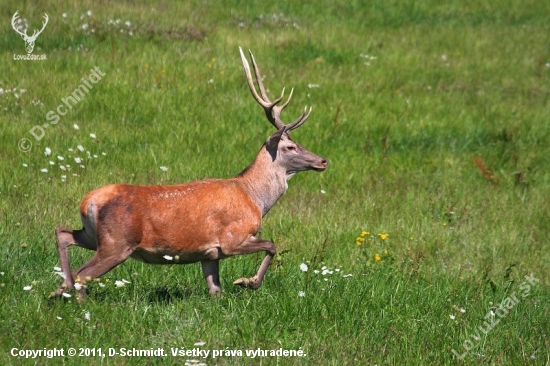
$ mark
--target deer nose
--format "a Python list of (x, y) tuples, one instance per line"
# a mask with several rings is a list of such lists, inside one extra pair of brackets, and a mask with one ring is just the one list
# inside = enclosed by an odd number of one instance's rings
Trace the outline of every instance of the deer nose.
[(318, 166), (313, 168), (314, 170), (319, 171), (323, 171), (327, 168), (328, 164), (328, 161), (326, 159), (322, 158), (321, 158)]

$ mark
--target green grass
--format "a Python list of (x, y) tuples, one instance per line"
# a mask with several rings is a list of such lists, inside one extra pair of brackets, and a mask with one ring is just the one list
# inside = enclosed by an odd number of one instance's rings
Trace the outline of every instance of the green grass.
[[(197, 357), (71, 357), (26, 359), (10, 356), (11, 349), (96, 348), (162, 349), (247, 350), (303, 350), (305, 357), (208, 357), (205, 364), (360, 365), (550, 364), (549, 218), (550, 166), (550, 48), (549, 3), (533, 1), (451, 2), (426, 1), (208, 2), (67, 2), (41, 1), (34, 5), (8, 0), (0, 5), (2, 15), (0, 100), (0, 364), (180, 364)], [(58, 225), (80, 228), (78, 203), (87, 191), (108, 183), (172, 184), (210, 177), (232, 177), (248, 165), (272, 129), (247, 89), (237, 47), (253, 50), (272, 97), (284, 87), (295, 87), (293, 101), (282, 117), (292, 121), (306, 104), (315, 107), (309, 121), (292, 135), (299, 143), (329, 160), (329, 168), (323, 173), (304, 172), (290, 180), (288, 192), (266, 217), (260, 236), (275, 241), (279, 252), (260, 290), (251, 291), (233, 287), (232, 280), (255, 273), (263, 254), (232, 258), (221, 262), (222, 297), (210, 299), (199, 266), (152, 266), (128, 260), (91, 287), (87, 302), (80, 304), (72, 298), (53, 302), (47, 297), (61, 283), (53, 268), (59, 265), (53, 229)], [(73, 92), (96, 65), (106, 75), (37, 142), (28, 130), (48, 122), (45, 115)], [(50, 23), (37, 39), (34, 54), (47, 54), (47, 61), (14, 61), (13, 54), (25, 54), (24, 43), (8, 24), (16, 9), (32, 29), (38, 28), (46, 11)], [(491, 331), (476, 338), (490, 311), (503, 315)], [(93, 255), (80, 248), (69, 251), (74, 269)], [(20, 152), (17, 143), (25, 137), (34, 144), (29, 152)], [(505, 315), (498, 305), (515, 296), (518, 300)], [(531, 274), (539, 280), (526, 290), (525, 276)], [(369, 232), (361, 246), (355, 244), (363, 229)], [(123, 278), (131, 282), (118, 289), (113, 283)], [(308, 263), (308, 272), (301, 272), (300, 263)], [(84, 169), (73, 159), (80, 156)], [(389, 233), (384, 241), (377, 234)]]

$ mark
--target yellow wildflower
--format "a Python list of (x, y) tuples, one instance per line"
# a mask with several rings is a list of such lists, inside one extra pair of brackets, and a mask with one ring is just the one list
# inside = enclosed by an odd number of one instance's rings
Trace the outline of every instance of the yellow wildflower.
[(381, 240), (386, 240), (389, 236), (389, 234), (387, 233), (379, 233), (378, 235)]
[(368, 231), (364, 231), (364, 230), (362, 231), (360, 236), (363, 237), (364, 237), (370, 234)]
[(374, 256), (374, 258), (373, 258), (375, 262), (377, 262), (381, 260), (381, 258), (379, 254), (377, 252)]
[(383, 253), (384, 255), (388, 255), (388, 250), (387, 249), (383, 249)]

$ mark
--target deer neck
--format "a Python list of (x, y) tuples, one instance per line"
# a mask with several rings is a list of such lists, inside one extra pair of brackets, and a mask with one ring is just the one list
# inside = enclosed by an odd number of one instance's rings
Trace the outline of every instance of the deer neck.
[(291, 177), (286, 172), (285, 168), (280, 165), (278, 161), (269, 153), (264, 144), (253, 163), (236, 177), (241, 183), (250, 196), (258, 205), (262, 212), (263, 217), (284, 193), (288, 187), (287, 180)]

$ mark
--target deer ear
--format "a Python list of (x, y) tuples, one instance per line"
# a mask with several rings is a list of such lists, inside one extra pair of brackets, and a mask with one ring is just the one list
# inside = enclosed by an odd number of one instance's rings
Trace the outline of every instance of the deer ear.
[(286, 126), (278, 130), (270, 136), (268, 138), (265, 143), (268, 151), (272, 157), (273, 160), (275, 160), (279, 143), (283, 135), (286, 131)]
[(270, 136), (268, 138), (266, 141), (266, 144), (269, 150), (273, 150), (272, 149), (276, 150), (281, 139), (283, 134), (285, 133), (285, 129), (281, 128)]

